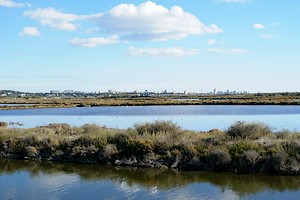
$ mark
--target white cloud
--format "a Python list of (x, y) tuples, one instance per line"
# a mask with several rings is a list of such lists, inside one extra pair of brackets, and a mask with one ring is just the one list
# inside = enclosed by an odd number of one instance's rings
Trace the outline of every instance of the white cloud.
[(23, 31), (18, 35), (23, 36), (36, 36), (40, 35), (40, 33), (38, 29), (34, 27), (24, 27)]
[(182, 39), (190, 35), (194, 35), (213, 34), (222, 32), (222, 30), (214, 24), (207, 26), (203, 24), (193, 15), (184, 11), (180, 6), (174, 6), (170, 9), (169, 9), (150, 1), (148, 1), (137, 6), (130, 4), (120, 4), (102, 15), (95, 20), (103, 30), (110, 33), (122, 35), (125, 40), (141, 40), (162, 41), (172, 39)]
[(50, 8), (42, 8), (35, 10), (24, 11), (23, 15), (31, 18), (37, 21), (41, 24), (44, 25), (49, 26), (54, 29), (65, 31), (73, 31), (77, 29), (77, 26), (73, 23), (77, 20), (79, 20), (79, 16), (78, 16), (74, 14), (69, 14), (63, 13), (54, 9), (55, 8), (48, 7)]
[(25, 7), (26, 5), (22, 3), (18, 3), (11, 0), (0, 0), (0, 6), (5, 7), (13, 8), (14, 7)]
[(208, 48), (210, 49), (205, 49), (205, 51), (216, 53), (232, 54), (239, 54), (248, 53), (248, 51), (244, 49), (230, 48), (229, 49), (223, 48)]
[(253, 24), (253, 28), (256, 29), (264, 29), (267, 27), (265, 25), (261, 24)]
[(90, 30), (99, 30), (99, 32), (119, 35), (124, 40), (138, 40), (163, 41), (173, 39), (182, 39), (191, 35), (195, 35), (214, 34), (224, 32), (217, 25), (213, 24), (206, 26), (195, 16), (185, 11), (180, 6), (174, 6), (169, 9), (150, 1), (148, 1), (139, 5), (127, 4), (122, 4), (118, 5), (104, 13), (93, 14), (89, 15), (80, 15), (63, 13), (52, 8), (42, 8), (35, 10), (24, 11), (24, 15), (37, 21), (41, 24), (49, 26), (54, 29), (69, 31), (73, 31), (77, 29), (79, 21), (86, 21), (93, 22), (97, 25)]
[(95, 47), (101, 45), (115, 44), (120, 43), (118, 36), (114, 35), (108, 38), (99, 37), (85, 38), (75, 38), (70, 41), (71, 45), (83, 47)]
[(146, 56), (153, 56), (172, 57), (176, 57), (191, 56), (195, 55), (199, 52), (198, 51), (197, 49), (184, 49), (179, 47), (167, 48), (141, 48), (129, 47), (128, 51), (128, 55), (135, 56), (143, 55)]
[(275, 39), (277, 36), (276, 35), (268, 34), (262, 34), (259, 36), (265, 39)]
[(208, 45), (212, 45), (216, 44), (216, 40), (212, 39), (208, 40), (207, 43)]
[(217, 0), (218, 2), (225, 3), (244, 3), (249, 1), (251, 0)]

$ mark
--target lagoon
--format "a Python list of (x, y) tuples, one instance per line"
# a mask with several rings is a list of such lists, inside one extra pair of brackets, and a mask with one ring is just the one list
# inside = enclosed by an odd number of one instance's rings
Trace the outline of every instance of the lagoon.
[(276, 176), (260, 174), (258, 175), (241, 175), (229, 173), (193, 172), (182, 172), (174, 170), (151, 169), (127, 167), (118, 167), (98, 165), (93, 165), (24, 161), (0, 161), (0, 199), (84, 199), (192, 199), (211, 199), (213, 200), (222, 199), (297, 199), (300, 195), (300, 176)]
[(194, 105), (190, 106), (133, 106), (91, 107), (69, 108), (26, 109), (8, 110), (0, 110), (0, 121), (11, 122), (18, 122), (22, 124), (27, 128), (44, 125), (51, 123), (67, 123), (75, 126), (79, 126), (88, 123), (96, 124), (113, 128), (125, 128), (132, 127), (135, 123), (152, 122), (156, 120), (168, 120), (177, 123), (181, 128), (198, 131), (207, 131), (214, 128), (224, 130), (234, 122), (239, 120), (253, 122), (262, 122), (272, 127), (274, 131), (280, 131), (284, 129), (291, 131), (300, 131), (300, 106), (278, 106), (270, 105), (266, 106), (232, 105)]

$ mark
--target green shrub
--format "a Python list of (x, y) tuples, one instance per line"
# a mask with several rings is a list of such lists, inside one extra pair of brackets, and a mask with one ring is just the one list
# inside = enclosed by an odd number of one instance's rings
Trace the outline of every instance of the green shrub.
[(265, 136), (272, 132), (271, 131), (269, 127), (266, 125), (262, 123), (251, 123), (239, 121), (238, 121), (231, 125), (225, 133), (232, 138), (252, 139), (257, 139), (264, 136)]
[(249, 150), (251, 151), (246, 151), (242, 153), (238, 161), (239, 165), (239, 170), (245, 172), (253, 173), (256, 165), (259, 161), (261, 158), (260, 154), (257, 151), (253, 150)]
[(83, 134), (92, 135), (90, 134), (95, 134), (99, 133), (99, 131), (103, 128), (95, 124), (86, 124), (81, 127), (83, 130)]
[(138, 134), (141, 135), (146, 134), (144, 133), (155, 134), (162, 132), (165, 133), (176, 133), (180, 131), (182, 129), (175, 124), (170, 121), (156, 121), (152, 123), (149, 123), (135, 124), (134, 127)]
[(234, 143), (233, 145), (229, 147), (229, 152), (230, 156), (234, 159), (240, 157), (241, 154), (245, 152), (253, 149), (253, 145), (247, 142), (237, 142), (239, 143)]
[(283, 143), (283, 145), (282, 146), (286, 153), (291, 157), (296, 157), (300, 155), (300, 141), (292, 141), (294, 142), (289, 142)]
[(226, 170), (226, 165), (230, 164), (231, 160), (231, 158), (229, 154), (226, 151), (222, 150), (214, 150), (208, 155), (207, 159), (207, 163), (210, 168), (215, 170), (220, 169), (224, 170), (225, 168)]
[(196, 147), (196, 148), (199, 158), (204, 158), (208, 157), (209, 154), (212, 150), (212, 145), (207, 145), (201, 144)]

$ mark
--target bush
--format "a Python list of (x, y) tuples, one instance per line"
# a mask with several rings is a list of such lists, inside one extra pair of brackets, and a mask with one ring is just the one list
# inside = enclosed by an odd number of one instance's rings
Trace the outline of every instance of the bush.
[(110, 159), (115, 156), (115, 155), (119, 153), (117, 148), (116, 145), (112, 144), (108, 144), (103, 148), (103, 152), (102, 152), (105, 157), (109, 159)]
[(8, 127), (8, 123), (4, 122), (0, 122), (0, 128), (7, 128)]
[(41, 131), (45, 131), (47, 129), (51, 129), (55, 131), (55, 134), (60, 135), (72, 135), (73, 133), (73, 129), (70, 125), (65, 123), (58, 124), (52, 123), (54, 124), (45, 125), (47, 126), (41, 126), (37, 128)]
[(283, 145), (282, 146), (286, 153), (291, 157), (295, 157), (299, 156), (300, 152), (300, 141), (292, 141), (294, 142), (289, 142), (283, 143)]
[(252, 139), (257, 139), (264, 136), (265, 136), (272, 132), (271, 131), (269, 127), (266, 125), (262, 123), (251, 123), (239, 121), (238, 121), (231, 125), (226, 132), (226, 134), (232, 138)]
[(142, 135), (146, 133), (152, 134), (156, 134), (161, 132), (166, 133), (176, 133), (180, 131), (180, 127), (179, 127), (175, 124), (170, 121), (156, 121), (152, 123), (148, 123), (136, 124), (134, 126), (135, 130), (137, 131), (139, 135)]
[(261, 158), (258, 152), (253, 150), (249, 151), (246, 151), (240, 156), (239, 161), (239, 170), (243, 171), (244, 172), (253, 173), (255, 171), (255, 167), (257, 163), (258, 163)]
[(94, 134), (100, 133), (98, 132), (103, 128), (95, 124), (86, 124), (81, 127), (83, 129), (83, 133), (86, 134), (91, 134), (89, 135)]
[(230, 164), (231, 160), (231, 158), (229, 154), (223, 150), (214, 150), (208, 155), (207, 160), (207, 162), (208, 166), (212, 169), (217, 170), (219, 169), (224, 170), (226, 169), (226, 165)]

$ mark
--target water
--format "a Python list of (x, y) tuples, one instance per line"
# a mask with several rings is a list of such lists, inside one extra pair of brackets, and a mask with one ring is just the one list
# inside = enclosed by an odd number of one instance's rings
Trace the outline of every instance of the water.
[(94, 165), (50, 163), (44, 162), (14, 161), (0, 161), (0, 199), (59, 199), (146, 199), (212, 199), (210, 200), (228, 199), (299, 199), (300, 193), (300, 176), (293, 176), (285, 177), (259, 174), (261, 175), (238, 175), (230, 173), (188, 172), (182, 172), (171, 170), (148, 169), (142, 168), (118, 167)]
[(272, 127), (275, 131), (279, 131), (285, 129), (292, 131), (300, 131), (300, 106), (255, 106), (233, 105), (209, 105), (203, 106), (196, 105), (192, 106), (133, 106), (129, 107), (125, 106), (117, 107), (93, 107), (71, 108), (34, 109), (12, 110), (0, 110), (0, 121), (11, 122), (18, 122), (25, 125), (23, 127), (33, 127), (42, 125), (46, 125), (50, 123), (68, 123), (72, 125), (79, 126), (88, 123), (92, 123), (100, 125), (105, 125), (114, 128), (125, 128), (132, 127), (135, 123), (150, 122), (157, 120), (168, 120), (173, 122), (185, 129), (200, 131), (207, 131), (213, 128), (225, 129), (233, 123), (238, 120), (253, 122), (263, 122)]

